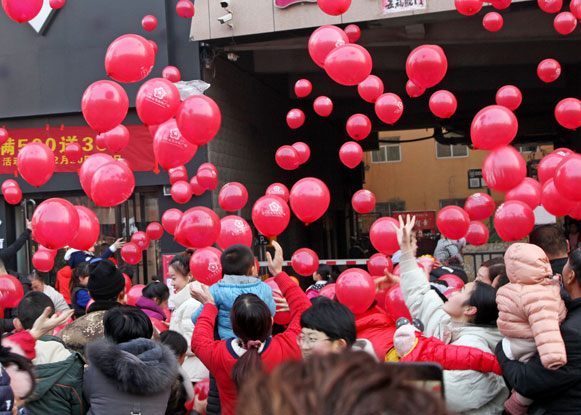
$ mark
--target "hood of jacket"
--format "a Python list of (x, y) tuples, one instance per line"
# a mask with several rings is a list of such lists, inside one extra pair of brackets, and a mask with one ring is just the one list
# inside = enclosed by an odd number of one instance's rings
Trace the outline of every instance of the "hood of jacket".
[(511, 283), (523, 284), (528, 285), (542, 283), (548, 277), (552, 276), (553, 274), (550, 262), (544, 251), (536, 245), (524, 243), (515, 243), (508, 248), (504, 257), (506, 267), (507, 275)]
[(99, 340), (89, 344), (86, 349), (86, 354), (90, 364), (95, 366), (102, 374), (113, 382), (121, 392), (137, 395), (144, 395), (157, 394), (170, 388), (177, 378), (179, 371), (179, 366), (174, 354), (167, 346), (155, 342), (149, 339), (139, 338), (126, 343), (117, 344), (105, 339)]
[(152, 317), (162, 321), (166, 321), (166, 315), (158, 304), (153, 300), (142, 296), (136, 301), (136, 306), (146, 313), (150, 318)]

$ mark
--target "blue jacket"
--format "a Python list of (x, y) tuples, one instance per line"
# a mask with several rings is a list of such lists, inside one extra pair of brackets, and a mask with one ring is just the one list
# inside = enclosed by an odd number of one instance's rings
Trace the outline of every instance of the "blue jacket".
[[(276, 312), (276, 305), (273, 296), (271, 287), (257, 278), (248, 276), (225, 275), (223, 279), (209, 287), (209, 290), (214, 297), (215, 305), (218, 309), (217, 326), (220, 339), (224, 340), (236, 337), (232, 330), (230, 318), (230, 311), (237, 297), (243, 294), (256, 294), (269, 308), (273, 317)], [(202, 311), (203, 307), (198, 307), (191, 317), (193, 323), (196, 324), (198, 318)]]

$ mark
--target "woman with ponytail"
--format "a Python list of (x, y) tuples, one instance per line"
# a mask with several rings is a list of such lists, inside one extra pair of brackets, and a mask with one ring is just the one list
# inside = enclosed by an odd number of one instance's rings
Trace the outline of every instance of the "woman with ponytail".
[(214, 304), (214, 298), (205, 285), (201, 289), (191, 288), (191, 295), (205, 306), (199, 317), (192, 338), (192, 349), (216, 379), (218, 387), (223, 415), (231, 415), (235, 412), (237, 391), (254, 372), (261, 370), (269, 372), (285, 360), (301, 360), (301, 352), (297, 340), (300, 330), (300, 315), (310, 306), (310, 302), (297, 284), (293, 282), (287, 274), (282, 271), (283, 258), (282, 249), (278, 243), (273, 242), (275, 249), (274, 259), (267, 253), (269, 268), (289, 305), (292, 320), (285, 331), (272, 337), (272, 318), (269, 307), (255, 294), (244, 294), (237, 297), (231, 310), (230, 317), (233, 331), (237, 338), (219, 341), (214, 341), (214, 326), (218, 311)]

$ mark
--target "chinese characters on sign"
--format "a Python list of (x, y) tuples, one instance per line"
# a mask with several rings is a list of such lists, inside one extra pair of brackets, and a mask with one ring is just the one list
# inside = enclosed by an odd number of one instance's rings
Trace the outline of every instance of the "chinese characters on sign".
[(386, 14), (402, 12), (414, 10), (425, 9), (427, 0), (382, 0), (383, 8), (383, 14)]
[(416, 217), (416, 222), (415, 229), (418, 229), (427, 231), (436, 229), (436, 211), (410, 211), (408, 212), (394, 212), (392, 216), (394, 219), (399, 220), (399, 217), (402, 216), (404, 221), (407, 215), (414, 216)]

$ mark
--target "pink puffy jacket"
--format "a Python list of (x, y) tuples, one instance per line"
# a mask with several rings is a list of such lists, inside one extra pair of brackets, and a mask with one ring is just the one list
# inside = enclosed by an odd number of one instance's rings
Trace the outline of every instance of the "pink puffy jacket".
[(561, 335), (559, 326), (566, 316), (566, 310), (565, 305), (560, 295), (560, 284), (558, 278), (552, 278), (552, 271), (549, 260), (543, 250), (535, 245), (523, 243), (517, 243), (510, 246), (504, 256), (507, 273), (510, 283), (502, 287), (498, 291), (496, 299), (499, 311), (498, 328), (504, 336), (516, 338), (534, 338), (543, 365), (549, 369), (557, 369), (567, 363), (567, 357), (564, 343)]

